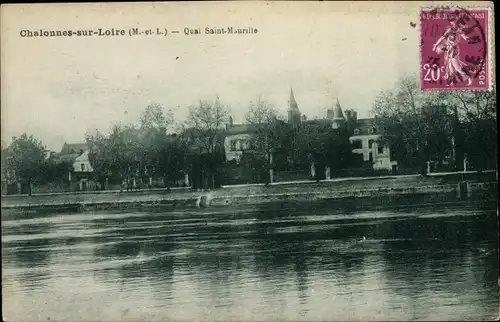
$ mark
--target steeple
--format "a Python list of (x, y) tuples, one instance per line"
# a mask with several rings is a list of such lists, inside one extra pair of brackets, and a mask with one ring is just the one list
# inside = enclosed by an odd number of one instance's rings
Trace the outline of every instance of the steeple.
[(294, 97), (293, 91), (292, 87), (290, 93), (289, 106), (289, 110), (298, 110), (298, 106)]
[(340, 105), (338, 97), (337, 98), (336, 103), (334, 108), (333, 109), (333, 120), (332, 127), (333, 129), (337, 129), (341, 127), (345, 122), (345, 118), (342, 111), (341, 105)]
[(338, 96), (337, 98), (336, 104), (334, 110), (334, 115), (333, 119), (336, 120), (345, 120), (341, 106), (339, 102)]
[(294, 127), (298, 126), (301, 122), (301, 114), (296, 101), (293, 93), (293, 89), (291, 89), (290, 92), (290, 96), (288, 104), (288, 122)]

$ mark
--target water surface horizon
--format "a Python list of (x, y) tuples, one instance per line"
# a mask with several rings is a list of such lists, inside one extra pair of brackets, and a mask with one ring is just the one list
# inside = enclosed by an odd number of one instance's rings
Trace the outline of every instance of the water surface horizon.
[(337, 202), (279, 203), (247, 208), (228, 207), (211, 209), (103, 211), (80, 213), (32, 213), (2, 217), (2, 245), (4, 318), (17, 321), (49, 320), (53, 321), (182, 320), (198, 321), (203, 320), (291, 320), (295, 321), (344, 320), (493, 320), (498, 317), (499, 304), (496, 202), (479, 200), (444, 198), (438, 201), (415, 196), (375, 202), (357, 200)]

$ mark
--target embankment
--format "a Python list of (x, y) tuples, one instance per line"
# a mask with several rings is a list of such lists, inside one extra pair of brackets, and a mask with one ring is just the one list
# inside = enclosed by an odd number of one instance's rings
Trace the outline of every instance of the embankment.
[(27, 210), (76, 211), (102, 209), (116, 209), (134, 207), (149, 208), (157, 206), (191, 208), (213, 206), (233, 206), (258, 204), (283, 201), (306, 201), (394, 195), (441, 193), (450, 193), (455, 192), (459, 194), (483, 191), (496, 196), (497, 183), (496, 172), (471, 175), (459, 174), (436, 175), (424, 177), (419, 175), (366, 178), (354, 178), (336, 179), (319, 182), (294, 182), (275, 184), (270, 186), (258, 185), (251, 185), (229, 186), (209, 192), (196, 192), (185, 189), (172, 191), (160, 190), (150, 191), (146, 190), (129, 192), (108, 191), (79, 193), (40, 194), (30, 196), (20, 195), (2, 197), (2, 209)]

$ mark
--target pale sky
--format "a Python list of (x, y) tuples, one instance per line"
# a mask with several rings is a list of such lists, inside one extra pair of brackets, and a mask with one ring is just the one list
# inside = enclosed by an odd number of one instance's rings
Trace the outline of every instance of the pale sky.
[[(302, 3), (197, 3), (145, 4), (114, 4), (2, 6), (1, 25), (2, 142), (10, 143), (12, 136), (27, 132), (35, 135), (51, 149), (59, 151), (64, 142), (72, 143), (83, 142), (86, 131), (97, 128), (107, 131), (113, 121), (138, 122), (141, 111), (153, 101), (174, 109), (176, 122), (185, 121), (188, 106), (197, 103), (199, 99), (213, 100), (217, 94), (230, 108), (235, 122), (243, 122), (249, 103), (260, 95), (285, 114), (291, 87), (301, 112), (310, 118), (323, 117), (338, 97), (343, 108), (355, 109), (360, 117), (368, 117), (373, 101), (380, 90), (392, 87), (399, 77), (419, 71), (419, 50), (418, 3), (371, 2), (367, 3), (312, 2)], [(19, 35), (21, 30), (54, 29), (69, 30), (106, 28), (127, 29), (132, 27), (177, 30), (182, 33), (165, 36), (24, 38)], [(183, 35), (183, 28), (228, 27), (257, 27), (258, 34), (240, 35)], [(418, 23), (416, 28), (410, 27), (410, 22)]]

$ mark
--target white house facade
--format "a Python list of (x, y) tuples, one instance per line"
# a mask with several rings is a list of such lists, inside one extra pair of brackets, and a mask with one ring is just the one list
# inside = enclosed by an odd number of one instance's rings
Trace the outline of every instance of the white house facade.
[(89, 158), (89, 150), (87, 150), (79, 156), (75, 158), (75, 159), (73, 163), (73, 172), (78, 173), (90, 173), (94, 171), (90, 163)]
[(377, 130), (373, 123), (373, 119), (361, 119), (357, 121), (357, 126), (354, 130), (353, 134), (349, 139), (352, 146), (352, 152), (356, 154), (362, 154), (364, 161), (372, 162), (373, 168), (375, 170), (395, 170), (397, 166), (397, 161), (391, 159), (391, 153), (389, 148), (379, 143), (380, 134), (377, 134)]
[(230, 116), (229, 122), (226, 126), (224, 141), (224, 145), (225, 155), (226, 161), (235, 161), (238, 163), (240, 162), (243, 155), (244, 151), (252, 149), (252, 138), (254, 133), (251, 126), (246, 124), (234, 124), (232, 119)]
[(239, 133), (241, 134), (226, 135), (224, 142), (224, 147), (227, 161), (233, 161), (240, 162), (242, 156), (244, 151), (250, 149), (251, 145), (251, 134), (247, 133)]
[(363, 161), (371, 163), (374, 170), (387, 170), (392, 171), (397, 169), (397, 161), (391, 160), (391, 153), (389, 148), (379, 143), (380, 134), (379, 134), (373, 118), (361, 119), (357, 119), (357, 113), (352, 110), (345, 110), (346, 118), (344, 115), (338, 99), (335, 105), (327, 114), (327, 118), (332, 121), (332, 128), (337, 129), (346, 126), (346, 121), (354, 126), (353, 132), (349, 139), (352, 147), (352, 153), (362, 155)]

